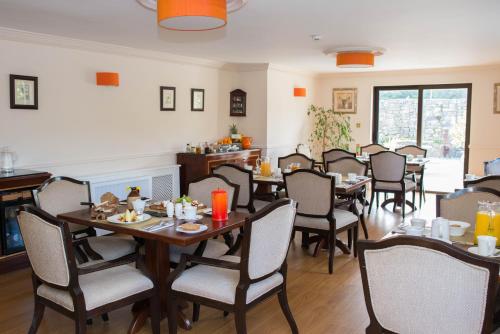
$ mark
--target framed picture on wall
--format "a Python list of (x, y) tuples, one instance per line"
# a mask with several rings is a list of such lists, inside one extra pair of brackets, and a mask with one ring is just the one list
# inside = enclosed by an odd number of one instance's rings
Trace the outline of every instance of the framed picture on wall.
[(160, 89), (160, 110), (163, 111), (175, 111), (176, 107), (176, 89), (175, 87), (171, 87), (161, 86)]
[(16, 75), (10, 74), (10, 109), (38, 109), (38, 78), (32, 76)]
[(191, 111), (204, 111), (204, 96), (205, 90), (203, 89), (191, 89)]
[(357, 88), (334, 88), (332, 92), (332, 96), (333, 108), (334, 112), (340, 113), (355, 114), (357, 111)]
[(496, 83), (494, 86), (494, 113), (500, 114), (500, 83)]

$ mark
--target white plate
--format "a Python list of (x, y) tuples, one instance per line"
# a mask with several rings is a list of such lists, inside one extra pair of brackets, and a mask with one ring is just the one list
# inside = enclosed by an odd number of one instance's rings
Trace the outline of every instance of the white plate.
[(200, 229), (196, 231), (187, 231), (183, 229), (182, 230), (182, 225), (178, 225), (176, 228), (176, 231), (179, 232), (189, 234), (195, 234), (203, 232), (207, 230), (208, 228), (208, 226), (202, 224), (198, 224), (200, 225)]
[(132, 222), (125, 222), (118, 219), (124, 214), (118, 214), (111, 216), (107, 218), (107, 221), (111, 223), (128, 225), (131, 224), (135, 224), (144, 222), (149, 220), (153, 217), (151, 215), (144, 213), (144, 214), (138, 217), (139, 218), (141, 218), (136, 221)]
[[(212, 215), (212, 208), (204, 208), (206, 209), (202, 209), (202, 212), (207, 215)], [(227, 212), (228, 214), (232, 211), (228, 209)]]
[(185, 220), (194, 221), (202, 219), (204, 217), (201, 215), (196, 215), (196, 218), (192, 219), (188, 219), (186, 216), (182, 215), (183, 216), (178, 216), (177, 219), (181, 220)]
[[(468, 252), (473, 253), (471, 254), (479, 255), (478, 252), (478, 248), (477, 246), (473, 246), (473, 247), (468, 248)], [(496, 254), (498, 255), (487, 256), (490, 257), (500, 257), (500, 254)], [(496, 253), (500, 252), (500, 249), (496, 248), (495, 250), (495, 254)]]

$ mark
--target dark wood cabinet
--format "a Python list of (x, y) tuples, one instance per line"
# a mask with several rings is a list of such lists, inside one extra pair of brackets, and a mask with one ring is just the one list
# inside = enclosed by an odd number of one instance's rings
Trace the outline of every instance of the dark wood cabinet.
[(245, 91), (238, 89), (234, 90), (230, 93), (230, 116), (246, 116), (246, 97), (247, 93)]
[(261, 155), (261, 149), (250, 149), (234, 152), (206, 154), (182, 153), (177, 153), (177, 162), (180, 166), (180, 188), (181, 194), (187, 194), (188, 184), (194, 180), (203, 176), (209, 175), (212, 168), (225, 163), (235, 164), (243, 167), (246, 164), (255, 166), (257, 160)]

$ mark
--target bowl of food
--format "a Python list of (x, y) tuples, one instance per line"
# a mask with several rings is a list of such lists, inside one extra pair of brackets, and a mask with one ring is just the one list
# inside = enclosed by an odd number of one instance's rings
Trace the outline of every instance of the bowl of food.
[(470, 224), (466, 222), (456, 221), (449, 221), (450, 231), (450, 236), (456, 236), (454, 237), (462, 236), (464, 235), (468, 227), (469, 228), (471, 226)]

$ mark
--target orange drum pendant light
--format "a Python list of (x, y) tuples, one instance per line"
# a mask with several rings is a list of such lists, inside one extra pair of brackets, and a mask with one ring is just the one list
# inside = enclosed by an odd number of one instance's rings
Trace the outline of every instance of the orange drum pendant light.
[(227, 5), (226, 0), (157, 0), (157, 21), (160, 26), (170, 30), (185, 31), (200, 31), (216, 29), (225, 26), (227, 22)]
[(371, 52), (341, 52), (337, 54), (336, 61), (337, 67), (348, 67), (352, 68), (354, 67), (359, 68), (374, 67), (374, 61), (375, 55)]
[(99, 86), (119, 86), (119, 73), (109, 72), (97, 72), (96, 75), (96, 84)]
[(306, 97), (306, 88), (294, 88), (294, 97)]

